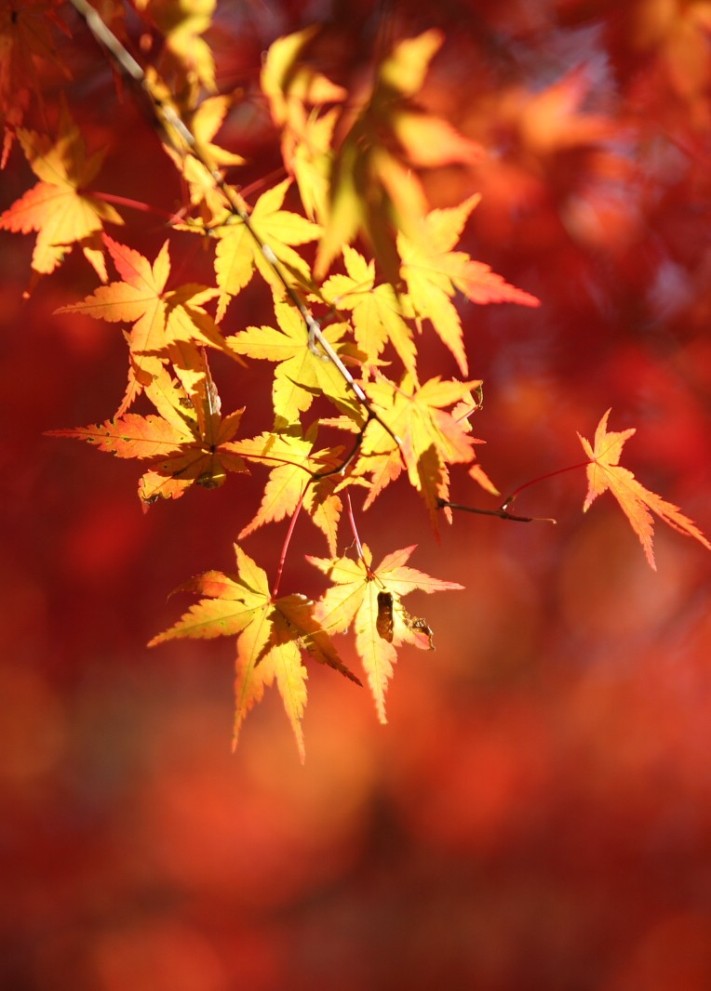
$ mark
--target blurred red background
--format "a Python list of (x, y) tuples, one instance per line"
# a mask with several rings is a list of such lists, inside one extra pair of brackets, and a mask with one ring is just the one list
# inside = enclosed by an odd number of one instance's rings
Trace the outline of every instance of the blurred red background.
[[(414, 565), (467, 588), (411, 603), (435, 629), (436, 653), (403, 650), (389, 695), (389, 726), (378, 726), (369, 696), (327, 669), (311, 670), (304, 768), (274, 692), (248, 718), (236, 756), (230, 754), (233, 642), (175, 643), (147, 652), (145, 642), (176, 618), (184, 602), (167, 594), (194, 572), (232, 566), (231, 542), (258, 502), (258, 486), (235, 476), (224, 487), (140, 512), (135, 467), (42, 432), (102, 420), (116, 408), (125, 384), (125, 349), (117, 328), (52, 312), (93, 289), (94, 275), (77, 256), (24, 299), (32, 240), (2, 233), (0, 281), (3, 517), (0, 611), (5, 647), (0, 665), (0, 769), (2, 874), (0, 986), (17, 991), (183, 991), (440, 988), (482, 991), (703, 991), (711, 986), (711, 777), (709, 768), (711, 560), (703, 548), (666, 529), (655, 537), (659, 571), (654, 574), (616, 506), (606, 497), (583, 518), (584, 473), (562, 474), (522, 494), (519, 510), (558, 519), (557, 526), (458, 516), (438, 544), (427, 532), (424, 509), (411, 493), (392, 487), (358, 523), (375, 556), (418, 541)], [(710, 141), (711, 3), (668, 0), (527, 2), (354, 5), (334, 1), (317, 6), (325, 25), (324, 66), (342, 82), (365, 65), (376, 32), (413, 33), (436, 22), (447, 34), (423, 98), (490, 151), (477, 171), (445, 170), (424, 177), (433, 204), (455, 203), (476, 189), (484, 194), (465, 235), (466, 250), (542, 300), (541, 310), (462, 306), (472, 370), (485, 379), (486, 405), (474, 424), (483, 465), (504, 491), (582, 458), (575, 431), (590, 437), (602, 412), (612, 406), (611, 428), (638, 427), (624, 454), (640, 479), (711, 531)], [(111, 146), (100, 187), (172, 210), (181, 196), (172, 166), (126, 93), (118, 100), (110, 73), (81, 24), (65, 11), (73, 36), (61, 42), (77, 69), (66, 98), (97, 146)], [(278, 167), (277, 144), (255, 90), (262, 52), (275, 37), (310, 22), (313, 4), (220, 2), (211, 33), (221, 88), (245, 90), (222, 141), (250, 158), (244, 184)], [(215, 362), (227, 409), (246, 403), (245, 435), (263, 429), (262, 369), (243, 379)], [(317, 530), (300, 520), (283, 587), (318, 592), (318, 576), (301, 561), (303, 553), (326, 554)], [(230, 332), (268, 319), (266, 290), (241, 295), (227, 316)], [(159, 221), (130, 216), (125, 241), (150, 255), (166, 237)], [(273, 570), (285, 532), (282, 526), (265, 528), (245, 542), (247, 552)], [(0, 207), (6, 208), (33, 180), (16, 148), (3, 175)], [(450, 357), (437, 342), (424, 344), (430, 374), (457, 374)], [(210, 277), (198, 251), (187, 259), (191, 280)], [(452, 497), (477, 500), (461, 478)]]

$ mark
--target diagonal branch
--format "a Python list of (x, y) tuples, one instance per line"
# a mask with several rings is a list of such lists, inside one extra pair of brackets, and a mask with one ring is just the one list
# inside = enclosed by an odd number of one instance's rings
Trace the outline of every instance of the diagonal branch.
[(325, 355), (335, 366), (357, 399), (368, 413), (366, 423), (376, 419), (402, 452), (400, 439), (374, 409), (366, 394), (323, 334), (321, 326), (300, 294), (288, 279), (283, 268), (271, 247), (262, 240), (252, 225), (250, 216), (235, 190), (225, 180), (222, 174), (201, 150), (194, 135), (170, 103), (159, 99), (153, 92), (142, 67), (108, 27), (93, 6), (85, 0), (69, 0), (83, 19), (97, 42), (108, 50), (124, 76), (140, 90), (152, 112), (153, 118), (174, 150), (183, 157), (189, 153), (207, 170), (215, 186), (224, 196), (231, 212), (241, 221), (283, 287), (289, 299), (301, 315), (309, 336), (309, 341), (317, 343)]

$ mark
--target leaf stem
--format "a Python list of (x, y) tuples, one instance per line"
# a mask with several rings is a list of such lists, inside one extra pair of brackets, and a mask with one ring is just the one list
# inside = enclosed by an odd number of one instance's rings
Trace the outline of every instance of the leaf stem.
[(363, 563), (369, 576), (373, 576), (371, 570), (365, 558), (362, 545), (360, 539), (355, 520), (350, 493), (346, 490), (345, 496), (349, 520), (355, 543), (358, 556)]
[(277, 599), (283, 572), (287, 553), (289, 548), (297, 520), (301, 510), (306, 492), (308, 488), (308, 483), (301, 494), (291, 518), (284, 541), (281, 552), (276, 575), (272, 590), (272, 598)]
[(506, 497), (502, 504), (502, 509), (507, 509), (522, 491), (531, 486), (539, 483), (550, 478), (566, 472), (579, 469), (585, 467), (591, 463), (590, 458), (588, 460), (561, 468), (544, 474), (522, 484)]
[(173, 224), (176, 215), (160, 209), (138, 200), (120, 195), (101, 191), (92, 191), (91, 195), (106, 202), (113, 203), (131, 208), (141, 212), (154, 214)]

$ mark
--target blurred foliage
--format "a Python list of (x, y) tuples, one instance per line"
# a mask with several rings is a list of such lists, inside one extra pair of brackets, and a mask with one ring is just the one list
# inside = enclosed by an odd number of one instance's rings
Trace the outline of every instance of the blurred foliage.
[[(532, 515), (556, 516), (558, 527), (459, 517), (437, 546), (421, 541), (417, 565), (467, 586), (437, 604), (434, 653), (402, 656), (385, 728), (378, 725), (360, 689), (324, 670), (311, 674), (307, 764), (301, 768), (274, 698), (251, 716), (238, 757), (230, 756), (232, 646), (173, 644), (149, 655), (143, 645), (176, 611), (158, 596), (184, 579), (186, 544), (196, 570), (229, 565), (222, 521), (234, 517), (234, 488), (201, 493), (142, 515), (124, 465), (42, 436), (45, 430), (96, 420), (124, 391), (125, 356), (113, 329), (55, 308), (92, 290), (91, 272), (76, 258), (22, 300), (32, 245), (3, 234), (0, 282), (3, 504), (0, 612), (6, 645), (0, 665), (3, 886), (0, 913), (0, 984), (16, 991), (181, 991), (444, 988), (484, 991), (704, 990), (711, 985), (711, 795), (708, 756), (711, 571), (703, 549), (670, 533), (657, 536), (658, 574), (653, 574), (610, 503), (580, 517), (585, 478), (564, 474), (520, 497)], [(324, 71), (341, 84), (359, 76), (383, 33), (401, 37), (434, 25), (445, 34), (424, 94), (427, 104), (488, 151), (482, 162), (427, 171), (421, 176), (430, 200), (445, 207), (481, 191), (465, 248), (542, 299), (540, 311), (460, 307), (476, 374), (487, 382), (477, 433), (493, 441), (481, 462), (505, 489), (579, 459), (575, 429), (589, 437), (606, 406), (639, 429), (630, 450), (635, 471), (709, 530), (708, 490), (711, 470), (710, 236), (711, 3), (682, 0), (547, 0), (535, 3), (352, 4), (334, 1), (318, 6), (326, 23), (319, 42)], [(268, 115), (255, 98), (262, 53), (277, 36), (311, 23), (313, 4), (255, 0), (218, 3), (210, 39), (217, 90), (243, 92), (222, 133), (252, 164), (255, 182), (279, 165)], [(147, 121), (127, 103), (119, 117), (106, 113), (101, 138), (115, 149), (101, 175), (105, 187), (173, 209), (180, 192)], [(97, 71), (92, 41), (72, 18), (60, 55), (77, 61), (70, 105), (113, 106), (115, 79)], [(387, 491), (367, 519), (375, 556), (426, 526), (416, 498)], [(27, 188), (27, 168), (14, 147), (3, 175), (2, 209)], [(277, 557), (282, 537), (262, 529), (250, 537), (250, 548)], [(245, 290), (246, 323), (263, 323), (262, 298)], [(44, 85), (64, 86), (60, 60), (39, 70)], [(158, 220), (140, 248), (152, 258), (165, 236)], [(260, 397), (228, 395), (227, 409)], [(195, 250), (195, 282), (206, 263)]]

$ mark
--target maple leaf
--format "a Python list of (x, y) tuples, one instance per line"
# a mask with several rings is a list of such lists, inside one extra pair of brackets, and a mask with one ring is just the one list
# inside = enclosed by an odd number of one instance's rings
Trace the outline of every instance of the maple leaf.
[(429, 30), (416, 37), (400, 40), (378, 66), (371, 89), (355, 115), (346, 123), (339, 121), (339, 131), (346, 131), (332, 158), (328, 215), (324, 220), (324, 234), (319, 246), (314, 269), (317, 279), (322, 277), (344, 244), (350, 243), (361, 228), (372, 244), (376, 259), (390, 281), (395, 281), (396, 267), (392, 229), (401, 230), (416, 241), (424, 234), (422, 223), (427, 207), (424, 191), (412, 168), (479, 161), (483, 153), (480, 145), (460, 135), (446, 122), (421, 110), (412, 100), (423, 85), (430, 61), (442, 44), (443, 36), (439, 31)]
[(528, 306), (538, 306), (539, 302), (534, 296), (511, 285), (481, 262), (473, 261), (466, 252), (451, 250), (459, 239), (467, 219), (480, 198), (477, 193), (456, 207), (430, 211), (424, 219), (427, 235), (414, 241), (402, 234), (398, 235), (397, 246), (401, 261), (400, 273), (407, 286), (408, 299), (418, 319), (429, 319), (438, 335), (454, 356), (463, 375), (468, 373), (467, 359), (464, 347), (461, 320), (452, 299), (457, 289), (476, 304), (510, 302)]
[(190, 395), (162, 366), (154, 369), (154, 376), (145, 388), (145, 393), (159, 413), (143, 416), (132, 413), (125, 413), (103, 423), (78, 428), (49, 431), (50, 435), (80, 439), (121, 458), (150, 459), (152, 464), (139, 480), (139, 496), (145, 507), (160, 498), (178, 498), (195, 483), (209, 489), (223, 485), (228, 471), (243, 472), (247, 470), (243, 460), (226, 446), (236, 433), (243, 410), (235, 411), (222, 419), (219, 397), (206, 365), (201, 376), (193, 376), (194, 390)]
[(25, 129), (18, 129), (18, 137), (31, 169), (40, 181), (27, 191), (0, 216), (0, 228), (15, 232), (28, 233), (35, 230), (38, 234), (32, 257), (32, 269), (41, 274), (50, 274), (62, 262), (74, 243), (81, 243), (85, 254), (101, 278), (106, 277), (92, 250), (97, 248), (92, 238), (107, 222), (122, 224), (123, 220), (112, 206), (84, 190), (97, 174), (103, 161), (104, 151), (96, 152), (87, 159), (83, 138), (63, 105), (56, 139)]
[(347, 98), (347, 91), (334, 83), (302, 58), (303, 49), (318, 31), (318, 26), (312, 26), (276, 40), (269, 48), (260, 77), (261, 89), (269, 102), (272, 118), (281, 131), (282, 156), (287, 170), (295, 177), (303, 205), (309, 218), (321, 221), (327, 216), (333, 135), (339, 114), (335, 109), (318, 116), (313, 110), (329, 103), (341, 103)]
[(346, 246), (342, 249), (347, 274), (334, 274), (319, 288), (322, 298), (339, 310), (351, 310), (356, 343), (369, 363), (375, 363), (389, 340), (408, 371), (415, 372), (416, 349), (410, 329), (404, 319), (401, 306), (394, 288), (388, 282), (375, 286), (375, 267), (373, 261), (367, 262), (364, 257), (351, 247)]
[[(321, 227), (298, 214), (280, 209), (292, 180), (288, 179), (263, 193), (257, 201), (250, 215), (250, 225), (261, 241), (277, 259), (283, 271), (293, 276), (296, 282), (308, 286), (311, 278), (308, 263), (292, 248), (317, 239), (321, 233)], [(219, 239), (216, 251), (215, 268), (217, 283), (221, 292), (217, 313), (220, 321), (230, 300), (250, 282), (256, 268), (278, 297), (283, 296), (284, 288), (262, 250), (240, 217), (233, 213), (226, 223), (213, 229)]]
[[(358, 407), (345, 380), (335, 365), (317, 350), (317, 346), (311, 342), (301, 314), (292, 305), (281, 303), (274, 307), (280, 330), (270, 327), (250, 327), (225, 339), (226, 345), (237, 354), (256, 359), (277, 362), (272, 392), (276, 426), (280, 429), (293, 425), (298, 414), (307, 411), (317, 395), (324, 395), (343, 409), (356, 411)], [(355, 357), (354, 349), (341, 341), (348, 328), (343, 324), (332, 324), (324, 329), (323, 334), (339, 356)]]
[(50, 63), (66, 76), (70, 75), (68, 69), (57, 56), (51, 29), (53, 25), (66, 30), (56, 13), (57, 0), (23, 0), (23, 2), (5, 2), (0, 9), (0, 118), (4, 122), (5, 133), (0, 161), (0, 169), (5, 167), (16, 131), (21, 125), (30, 102), (30, 94), (33, 89), (41, 101), (41, 81), (45, 67)]
[[(213, 143), (213, 138), (224, 122), (227, 113), (234, 101), (234, 95), (219, 95), (204, 99), (194, 111), (186, 110), (181, 114), (176, 111), (194, 138), (194, 146), (185, 148), (184, 136), (169, 132), (173, 145), (164, 142), (164, 150), (173, 161), (188, 186), (191, 206), (202, 208), (204, 218), (210, 221), (225, 209), (225, 195), (216, 177), (223, 177), (226, 168), (245, 164), (244, 158)], [(156, 80), (151, 82), (151, 91), (165, 107), (173, 98), (169, 89)]]
[(341, 500), (333, 491), (342, 479), (336, 474), (312, 481), (314, 474), (337, 467), (339, 450), (324, 450), (313, 453), (318, 424), (314, 424), (303, 436), (296, 432), (268, 432), (252, 438), (229, 443), (226, 448), (248, 461), (272, 466), (259, 509), (251, 521), (240, 532), (237, 538), (242, 539), (266, 523), (275, 522), (293, 514), (301, 503), (327, 539), (330, 553), (335, 554), (338, 521), (342, 510)]
[(466, 418), (456, 417), (445, 408), (463, 402), (472, 403), (471, 391), (481, 384), (477, 381), (464, 382), (446, 381), (436, 376), (420, 386), (411, 375), (405, 374), (399, 387), (380, 374), (377, 381), (366, 386), (366, 391), (375, 408), (401, 442), (398, 446), (390, 434), (376, 421), (370, 422), (361, 447), (361, 455), (356, 471), (370, 473), (371, 488), (364, 507), (369, 507), (384, 488), (401, 473), (404, 464), (411, 484), (423, 495), (433, 524), (436, 529), (438, 499), (448, 499), (449, 483), (448, 464), (467, 463), (474, 459), (474, 439), (470, 435), (470, 426)]
[(349, 558), (325, 559), (307, 556), (307, 560), (326, 574), (334, 584), (327, 590), (317, 604), (316, 615), (324, 628), (332, 632), (345, 632), (353, 623), (356, 636), (356, 648), (364, 666), (380, 722), (386, 723), (385, 696), (397, 656), (397, 647), (406, 642), (422, 649), (433, 649), (431, 629), (423, 619), (410, 617), (400, 601), (404, 596), (418, 589), (428, 593), (444, 590), (463, 589), (458, 583), (437, 579), (406, 565), (416, 545), (395, 551), (385, 556), (377, 568), (372, 568), (372, 554), (367, 546), (363, 545), (363, 557), (355, 560)]
[(210, 91), (216, 90), (214, 57), (211, 47), (201, 36), (210, 28), (217, 0), (183, 0), (176, 4), (174, 0), (135, 0), (135, 5), (140, 11), (145, 11), (164, 35), (166, 46), (164, 58), (178, 78), (175, 90), (179, 90), (181, 80), (194, 89), (199, 83)]
[(590, 461), (587, 467), (588, 490), (582, 510), (587, 511), (595, 499), (608, 489), (616, 498), (641, 543), (650, 566), (656, 570), (653, 548), (653, 512), (672, 528), (696, 539), (711, 550), (711, 544), (695, 524), (676, 507), (642, 485), (629, 470), (619, 465), (622, 449), (626, 441), (637, 432), (635, 428), (619, 431), (607, 431), (607, 422), (611, 410), (608, 409), (598, 424), (592, 445), (582, 436), (578, 435), (584, 450)]
[(193, 284), (183, 285), (173, 290), (166, 290), (170, 269), (169, 243), (166, 239), (153, 264), (137, 251), (119, 243), (105, 235), (103, 239), (122, 280), (98, 288), (95, 292), (79, 302), (61, 307), (56, 313), (77, 313), (106, 321), (134, 324), (127, 341), (133, 355), (168, 353), (173, 345), (180, 343), (193, 343), (224, 350), (224, 341), (214, 322), (201, 305), (216, 296), (216, 290)]
[(264, 689), (276, 682), (295, 736), (302, 762), (304, 758), (304, 743), (301, 722), (307, 698), (307, 672), (301, 658), (303, 652), (338, 671), (360, 685), (359, 681), (341, 662), (329, 636), (320, 626), (314, 615), (313, 603), (302, 595), (294, 594), (275, 599), (271, 595), (266, 573), (235, 543), (237, 572), (234, 576), (211, 570), (181, 587), (206, 596), (191, 607), (175, 625), (152, 640), (149, 646), (184, 637), (201, 638), (237, 635), (236, 710), (234, 728), (233, 747), (237, 745), (240, 730), (247, 713), (263, 697)]
[(288, 124), (291, 129), (299, 133), (308, 118), (307, 108), (345, 100), (348, 91), (334, 83), (312, 66), (300, 59), (307, 42), (312, 40), (319, 30), (316, 24), (306, 28), (275, 40), (267, 52), (260, 78), (260, 86), (269, 103), (272, 117), (275, 123), (280, 126)]

